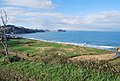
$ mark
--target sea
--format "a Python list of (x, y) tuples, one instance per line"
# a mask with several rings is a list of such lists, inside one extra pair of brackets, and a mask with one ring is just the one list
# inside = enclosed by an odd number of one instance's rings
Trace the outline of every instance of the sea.
[(112, 50), (117, 47), (120, 46), (120, 32), (106, 31), (98, 31), (100, 32), (96, 31), (69, 31), (65, 32), (40, 32), (36, 33), (24, 34), (17, 34), (15, 35), (21, 37), (26, 38), (38, 40), (41, 40), (51, 42), (62, 43), (66, 44), (70, 44), (78, 46), (82, 46), (86, 47), (97, 48), (101, 49)]

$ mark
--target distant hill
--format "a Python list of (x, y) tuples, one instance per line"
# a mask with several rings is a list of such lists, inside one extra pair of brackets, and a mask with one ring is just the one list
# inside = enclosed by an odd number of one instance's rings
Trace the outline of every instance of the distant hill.
[(8, 25), (7, 24), (6, 29), (7, 34), (21, 34), (30, 33), (43, 32), (47, 32), (48, 30), (47, 31), (45, 30), (34, 29), (30, 29), (22, 27), (20, 27), (13, 25)]
[(58, 29), (58, 32), (66, 32), (66, 30)]

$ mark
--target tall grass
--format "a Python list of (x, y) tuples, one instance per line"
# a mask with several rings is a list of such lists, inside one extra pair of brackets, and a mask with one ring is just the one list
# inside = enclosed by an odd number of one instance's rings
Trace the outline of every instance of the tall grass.
[[(2, 74), (0, 74), (0, 77), (3, 79), (15, 81), (16, 80), (30, 80), (31, 78), (31, 81), (119, 81), (120, 79), (117, 75), (112, 74), (114, 73), (105, 72), (107, 73), (96, 70), (93, 70), (85, 69), (74, 66), (70, 64), (49, 64), (39, 63), (24, 61), (18, 61), (20, 62), (15, 62), (7, 64), (0, 63), (0, 72), (2, 72)], [(5, 74), (6, 76), (6, 77), (4, 76)], [(7, 74), (12, 74), (10, 75)], [(15, 76), (17, 77), (14, 77)]]
[(24, 54), (28, 55), (28, 59), (31, 54), (37, 55), (30, 61), (21, 59), (19, 56), (12, 56), (6, 57), (8, 58), (8, 62), (4, 62), (3, 59), (7, 58), (5, 57), (7, 56), (1, 55), (3, 54), (0, 48), (0, 80), (11, 81), (119, 81), (120, 79), (120, 75), (119, 77), (120, 70), (116, 67), (112, 66), (108, 61), (73, 61), (68, 58), (76, 55), (83, 55), (87, 53), (90, 54), (94, 54), (98, 52), (99, 53), (104, 53), (109, 51), (104, 51), (102, 50), (98, 51), (98, 49), (88, 48), (79, 47), (70, 45), (65, 45), (53, 43), (45, 42), (41, 42), (33, 40), (23, 39), (19, 39), (21, 40), (12, 40), (8, 41), (10, 49), (10, 50), (14, 52), (14, 51), (20, 54)]
[[(9, 57), (11, 62), (5, 63), (1, 61), (0, 64), (0, 69), (1, 75), (0, 73), (0, 78), (7, 81), (7, 80), (10, 81), (10, 80), (13, 81), (17, 80), (20, 81), (20, 80), (25, 81), (119, 81), (120, 77), (118, 76), (119, 70), (118, 70), (112, 66), (106, 61), (96, 61), (98, 62), (90, 61), (72, 61), (70, 60), (66, 57), (59, 55), (52, 55), (45, 57), (40, 61), (42, 62), (32, 62), (25, 60), (21, 60), (17, 57), (13, 56), (13, 57), (11, 56)], [(1, 56), (2, 59), (5, 56)], [(11, 60), (12, 58), (12, 62)]]

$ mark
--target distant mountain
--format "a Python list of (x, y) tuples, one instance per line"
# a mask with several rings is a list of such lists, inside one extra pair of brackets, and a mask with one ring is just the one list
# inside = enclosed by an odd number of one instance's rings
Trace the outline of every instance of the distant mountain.
[(6, 29), (7, 34), (19, 34), (32, 33), (41, 32), (45, 32), (49, 31), (48, 29), (47, 31), (45, 30), (33, 29), (23, 28), (25, 27), (20, 27), (13, 25), (8, 25), (7, 24)]
[(58, 29), (58, 32), (66, 32), (66, 30)]

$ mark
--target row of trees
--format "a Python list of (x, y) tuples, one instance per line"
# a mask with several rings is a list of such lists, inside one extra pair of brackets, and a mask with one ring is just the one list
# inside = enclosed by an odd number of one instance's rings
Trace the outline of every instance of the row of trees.
[(4, 48), (5, 54), (8, 55), (8, 47), (6, 33), (6, 26), (8, 22), (8, 17), (6, 12), (3, 8), (3, 10), (1, 10), (1, 16), (0, 14), (1, 19), (0, 30), (0, 40), (1, 44)]

